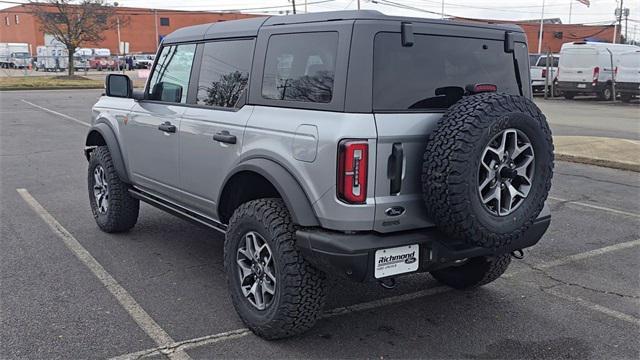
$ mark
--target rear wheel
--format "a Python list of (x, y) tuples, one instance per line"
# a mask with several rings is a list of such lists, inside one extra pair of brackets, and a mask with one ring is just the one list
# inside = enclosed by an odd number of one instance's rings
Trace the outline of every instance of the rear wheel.
[(610, 87), (611, 86), (606, 86), (598, 95), (598, 96), (601, 100), (608, 101), (612, 100), (612, 91)]
[(489, 283), (499, 278), (507, 269), (511, 261), (510, 253), (492, 257), (479, 257), (468, 259), (457, 265), (431, 272), (431, 275), (440, 282), (448, 286), (458, 289), (469, 289), (478, 287)]
[(295, 229), (286, 206), (281, 199), (260, 199), (245, 203), (238, 207), (230, 220), (225, 242), (224, 261), (228, 285), (234, 307), (242, 320), (255, 334), (266, 339), (275, 339), (288, 337), (304, 332), (313, 326), (319, 317), (324, 303), (326, 288), (325, 275), (310, 264), (302, 257), (295, 244)]
[(570, 100), (574, 99), (575, 95), (575, 93), (569, 92), (564, 92), (564, 98), (568, 100)]

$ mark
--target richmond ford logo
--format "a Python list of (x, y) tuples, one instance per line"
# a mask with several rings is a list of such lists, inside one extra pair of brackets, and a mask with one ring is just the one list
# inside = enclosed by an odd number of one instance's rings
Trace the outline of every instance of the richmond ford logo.
[(415, 251), (405, 254), (396, 255), (382, 256), (379, 257), (377, 266), (380, 267), (392, 264), (404, 262), (406, 264), (411, 264), (417, 261)]

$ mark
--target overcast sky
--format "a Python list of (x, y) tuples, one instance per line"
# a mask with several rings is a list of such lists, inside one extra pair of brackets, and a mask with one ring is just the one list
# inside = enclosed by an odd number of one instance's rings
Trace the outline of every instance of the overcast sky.
[[(543, 0), (445, 0), (445, 14), (464, 17), (488, 18), (509, 20), (530, 19), (540, 19)], [(254, 12), (276, 14), (280, 11), (291, 10), (291, 0), (157, 0), (153, 1), (145, 0), (117, 0), (121, 6), (144, 7), (150, 7), (185, 10), (211, 10), (252, 9), (245, 12)], [(620, 0), (590, 0), (592, 6), (588, 7), (575, 0), (545, 0), (545, 18), (558, 17), (565, 23), (569, 23), (569, 9), (572, 2), (572, 10), (571, 23), (579, 23), (607, 24), (614, 21), (614, 11)], [(340, 10), (347, 9), (356, 9), (358, 0), (307, 0), (308, 4), (307, 8), (309, 12)], [(376, 4), (369, 0), (360, 0), (362, 9), (375, 9), (388, 14), (427, 17), (438, 17), (437, 15), (381, 4), (383, 0)], [(630, 8), (629, 32), (633, 34), (635, 25), (636, 33), (636, 39), (640, 37), (640, 0), (624, 0), (624, 8)], [(433, 12), (441, 13), (442, 0), (385, 0)], [(304, 12), (304, 0), (296, 0), (297, 10)], [(312, 4), (320, 1), (325, 1), (317, 4)], [(11, 6), (7, 4), (1, 7)]]

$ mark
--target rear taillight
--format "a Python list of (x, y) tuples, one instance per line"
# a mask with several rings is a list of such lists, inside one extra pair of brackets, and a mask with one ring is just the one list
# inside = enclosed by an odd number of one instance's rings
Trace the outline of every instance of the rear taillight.
[(338, 152), (337, 194), (340, 199), (346, 202), (354, 204), (360, 204), (365, 203), (366, 199), (368, 170), (368, 144), (366, 140), (351, 140), (343, 140), (339, 143)]
[(599, 67), (594, 67), (593, 72), (593, 86), (595, 86), (596, 85), (598, 81), (599, 75), (600, 70)]
[(547, 69), (545, 68), (546, 69), (542, 69), (542, 78), (546, 78), (547, 74)]

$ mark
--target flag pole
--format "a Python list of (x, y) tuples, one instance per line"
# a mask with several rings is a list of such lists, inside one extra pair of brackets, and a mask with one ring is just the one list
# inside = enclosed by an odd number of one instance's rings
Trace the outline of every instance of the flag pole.
[(543, 30), (544, 20), (544, 12), (545, 0), (543, 0), (542, 3), (541, 17), (540, 21), (539, 38), (538, 49), (538, 53), (539, 55), (542, 51)]

